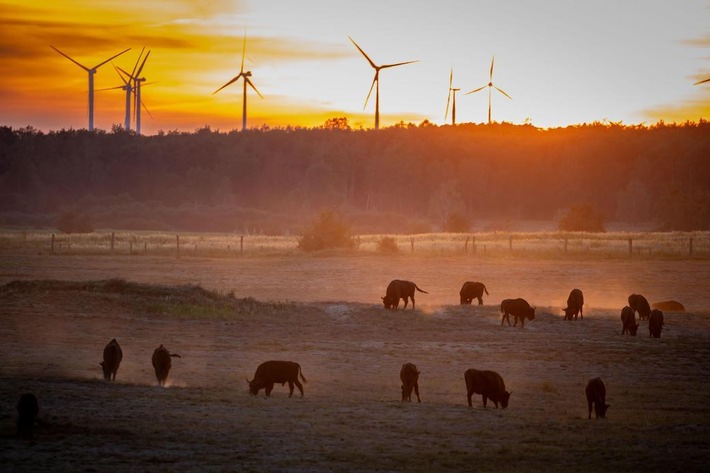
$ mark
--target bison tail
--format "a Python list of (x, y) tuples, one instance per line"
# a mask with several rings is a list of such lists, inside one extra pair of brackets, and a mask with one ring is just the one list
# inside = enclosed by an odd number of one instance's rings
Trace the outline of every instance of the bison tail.
[(299, 365), (299, 373), (301, 380), (305, 383), (307, 383), (307, 381), (302, 372), (302, 370)]
[(171, 353), (170, 356), (171, 357), (181, 358), (181, 356), (180, 355), (175, 353)]
[(421, 289), (415, 284), (415, 288), (420, 292), (429, 294), (428, 293), (428, 292)]
[(487, 295), (490, 295), (487, 290), (486, 286), (484, 284), (483, 286), (484, 290)]

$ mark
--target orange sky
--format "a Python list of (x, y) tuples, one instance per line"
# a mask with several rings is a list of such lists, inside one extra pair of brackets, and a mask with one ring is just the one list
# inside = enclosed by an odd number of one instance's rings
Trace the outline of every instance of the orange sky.
[[(44, 130), (88, 127), (87, 73), (49, 48), (50, 43), (86, 66), (92, 66), (127, 48), (133, 48), (113, 63), (130, 71), (143, 46), (152, 51), (142, 74), (153, 84), (143, 88), (143, 100), (154, 118), (143, 115), (143, 133), (174, 130), (189, 131), (205, 126), (226, 131), (241, 127), (241, 83), (234, 84), (215, 95), (211, 94), (239, 72), (244, 31), (248, 31), (245, 66), (264, 99), (249, 92), (249, 126), (319, 126), (329, 117), (346, 116), (354, 126), (374, 126), (374, 98), (362, 109), (374, 72), (348, 39), (351, 35), (377, 64), (419, 60), (415, 63), (381, 71), (381, 122), (385, 126), (401, 121), (443, 123), (450, 69), (454, 70), (454, 86), (463, 89), (457, 96), (457, 122), (486, 122), (487, 92), (462, 95), (487, 83), (491, 57), (496, 56), (493, 83), (507, 92), (513, 100), (493, 92), (493, 120), (547, 127), (606, 120), (629, 124), (710, 119), (710, 83), (693, 86), (696, 81), (710, 77), (710, 2), (697, 0), (671, 1), (601, 0), (584, 4), (562, 0), (503, 0), (495, 2), (373, 0), (347, 1), (322, 0), (186, 1), (0, 1), (0, 56), (0, 125), (31, 126)], [(121, 90), (95, 92), (94, 126), (105, 130), (124, 121), (124, 96)], [(117, 75), (107, 63), (96, 73), (96, 89), (121, 85)]]

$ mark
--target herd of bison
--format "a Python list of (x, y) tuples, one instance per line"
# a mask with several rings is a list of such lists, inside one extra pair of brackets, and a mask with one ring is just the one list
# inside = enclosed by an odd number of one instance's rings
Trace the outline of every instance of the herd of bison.
[[(648, 321), (649, 337), (660, 338), (664, 323), (663, 310), (680, 313), (686, 309), (677, 301), (656, 302), (652, 306), (644, 296), (632, 293), (628, 298), (628, 305), (621, 310), (622, 334), (636, 335), (640, 325), (635, 317), (638, 312), (639, 321)], [(299, 364), (291, 361), (270, 360), (260, 364), (257, 368), (252, 380), (248, 381), (250, 394), (257, 395), (262, 388), (268, 398), (276, 384), (289, 385), (289, 397), (293, 396), (294, 386), (298, 388), (302, 398), (304, 394), (303, 386), (299, 380), (306, 381)], [(504, 381), (498, 372), (486, 370), (468, 369), (464, 374), (468, 405), (472, 408), (472, 395), (481, 394), (484, 408), (489, 398), (496, 407), (507, 408), (511, 394), (506, 389)], [(17, 437), (32, 439), (35, 419), (39, 412), (39, 402), (33, 393), (23, 393), (17, 403)], [(412, 281), (394, 280), (389, 283), (382, 301), (387, 310), (397, 310), (401, 298), (406, 308), (410, 299), (415, 310), (415, 290), (427, 294)], [(535, 309), (524, 298), (504, 299), (501, 303), (501, 327), (506, 321), (511, 327), (510, 316), (514, 318), (513, 326), (535, 318)], [(588, 381), (585, 391), (588, 405), (588, 416), (590, 420), (593, 407), (597, 418), (604, 418), (609, 405), (605, 402), (606, 390), (603, 380), (598, 377)], [(122, 349), (116, 339), (112, 339), (103, 349), (103, 360), (100, 364), (105, 380), (114, 381), (123, 357)], [(172, 366), (172, 358), (181, 356), (171, 352), (161, 344), (153, 353), (151, 360), (159, 386), (164, 386)], [(402, 401), (411, 401), (412, 391), (420, 402), (418, 381), (420, 373), (414, 363), (404, 363), (400, 372)], [(470, 305), (475, 298), (479, 305), (483, 305), (483, 294), (489, 295), (484, 283), (466, 281), (460, 291), (460, 305)], [(575, 288), (570, 292), (565, 309), (563, 320), (583, 319), (584, 296), (581, 290)]]

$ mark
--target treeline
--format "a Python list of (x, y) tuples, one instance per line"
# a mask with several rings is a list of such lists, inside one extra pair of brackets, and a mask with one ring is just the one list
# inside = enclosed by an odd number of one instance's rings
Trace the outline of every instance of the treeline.
[(294, 233), (322, 210), (337, 210), (358, 233), (375, 232), (400, 233), (442, 230), (453, 216), (479, 230), (482, 222), (513, 222), (523, 219), (555, 220), (572, 205), (583, 204), (596, 208), (606, 219), (635, 224), (653, 222), (654, 229), (685, 230), (710, 229), (710, 122), (704, 121), (680, 125), (628, 126), (598, 123), (545, 130), (528, 125), (511, 124), (435, 126), (426, 122), (419, 126), (402, 125), (380, 130), (351, 130), (344, 119), (336, 119), (319, 128), (264, 129), (225, 133), (203, 128), (192, 133), (172, 132), (142, 137), (115, 127), (111, 132), (70, 130), (43, 133), (31, 128), (0, 127), (0, 225), (53, 227), (63, 213), (72, 212), (88, 216), (96, 228), (257, 232), (272, 234)]

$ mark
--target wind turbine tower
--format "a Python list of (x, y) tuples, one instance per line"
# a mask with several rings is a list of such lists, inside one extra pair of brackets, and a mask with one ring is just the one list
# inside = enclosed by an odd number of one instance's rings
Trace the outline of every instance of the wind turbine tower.
[(348, 37), (355, 46), (367, 60), (375, 72), (371, 87), (366, 98), (364, 109), (366, 107), (373, 88), (376, 84), (376, 94), (375, 117), (375, 129), (379, 130), (379, 74), (381, 69), (389, 68), (408, 64), (417, 62), (419, 61), (410, 61), (391, 64), (380, 65), (376, 65), (369, 57), (351, 37)]
[(488, 89), (488, 124), (492, 123), (491, 122), (491, 92), (493, 88), (494, 88), (501, 93), (507, 97), (512, 100), (512, 98), (504, 91), (493, 84), (492, 80), (494, 65), (494, 56), (491, 63), (489, 79), (489, 83), (483, 86), (466, 93), (465, 95), (475, 93), (487, 87)]
[(451, 68), (450, 74), (449, 91), (448, 95), (447, 102), (445, 117), (445, 122), (447, 117), (450, 103), (452, 103), (452, 125), (456, 125), (456, 93), (462, 89), (458, 88), (452, 88), (453, 78), (453, 71)]
[(111, 57), (91, 68), (88, 68), (61, 51), (53, 46), (50, 45), (51, 48), (83, 69), (88, 72), (88, 93), (89, 119), (88, 130), (92, 132), (94, 128), (93, 123), (94, 101), (94, 75), (99, 67), (131, 49), (129, 48)]
[[(135, 132), (139, 135), (141, 134), (141, 107), (146, 108), (146, 111), (150, 114), (141, 99), (141, 84), (147, 79), (140, 76), (151, 51), (149, 50), (143, 58), (143, 49), (137, 60), (133, 70), (130, 74), (119, 67), (116, 68), (128, 78), (126, 85), (127, 94), (130, 94), (131, 88), (134, 95)], [(127, 116), (130, 117), (130, 101), (127, 96)], [(131, 80), (133, 84), (131, 87)], [(141, 58), (143, 59), (141, 63)]]

